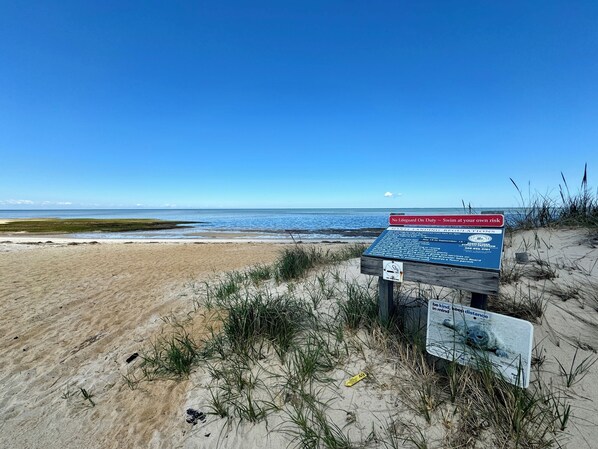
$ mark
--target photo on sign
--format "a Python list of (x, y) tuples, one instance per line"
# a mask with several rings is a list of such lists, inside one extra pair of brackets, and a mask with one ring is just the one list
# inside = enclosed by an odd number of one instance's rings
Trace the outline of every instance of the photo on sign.
[(533, 337), (533, 325), (527, 321), (456, 304), (432, 300), (428, 304), (428, 320), (426, 346), (428, 353), (447, 360), (474, 367), (478, 366), (482, 363), (490, 363), (494, 371), (500, 374), (509, 382), (525, 388), (529, 385), (529, 378), (531, 367), (531, 356)]
[(403, 263), (395, 261), (383, 261), (383, 279), (401, 283), (403, 282), (404, 273), (403, 268)]

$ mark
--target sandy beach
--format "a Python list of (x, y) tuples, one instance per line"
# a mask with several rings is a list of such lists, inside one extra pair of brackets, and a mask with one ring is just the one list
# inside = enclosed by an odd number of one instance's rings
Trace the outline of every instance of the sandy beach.
[[(52, 239), (54, 243), (38, 243), (46, 239), (8, 237), (0, 246), (0, 333), (4, 347), (0, 357), (0, 447), (25, 448), (226, 447), (293, 447), (298, 443), (283, 430), (289, 425), (277, 411), (266, 420), (255, 423), (210, 415), (195, 427), (185, 422), (185, 410), (191, 406), (206, 411), (211, 387), (217, 385), (207, 365), (199, 365), (187, 379), (144, 382), (132, 388), (125, 378), (139, 367), (139, 358), (128, 363), (129, 357), (146, 349), (175, 322), (183, 322), (196, 339), (209, 338), (209, 329), (216, 321), (215, 316), (194, 299), (203, 282), (225, 272), (273, 262), (285, 245), (259, 242), (247, 243), (102, 243)], [(559, 438), (563, 447), (591, 449), (597, 438), (598, 376), (594, 365), (572, 388), (564, 388), (557, 361), (568, 367), (578, 347), (578, 360), (596, 357), (598, 330), (596, 294), (586, 290), (598, 276), (598, 252), (595, 235), (579, 230), (521, 232), (506, 242), (505, 262), (522, 271), (520, 281), (500, 287), (506, 293), (522, 287), (543, 295), (547, 310), (535, 326), (537, 351), (545, 362), (534, 374), (559, 387), (573, 408), (571, 422)], [(345, 358), (330, 374), (332, 382), (322, 393), (331, 406), (329, 417), (360, 447), (386, 447), (370, 439), (372, 430), (381, 435), (392, 418), (422, 429), (429, 447), (451, 447), (453, 426), (440, 418), (451, 409), (444, 399), (433, 410), (438, 420), (428, 424), (407, 401), (418, 378), (387, 350), (379, 352), (376, 335), (365, 333), (354, 340), (375, 342)], [(341, 264), (325, 275), (366, 284), (370, 278), (359, 274), (358, 258)], [(526, 249), (534, 260), (546, 260), (555, 275), (544, 279), (536, 273), (544, 265), (532, 263), (517, 268), (514, 263), (514, 253)], [(345, 379), (362, 370), (369, 373), (368, 379), (352, 389), (342, 387)], [(295, 292), (309, 292), (309, 279), (293, 288)], [(80, 389), (91, 392), (94, 407), (81, 398)], [(571, 299), (558, 297), (566, 289), (577, 288), (581, 294), (571, 293)], [(276, 383), (268, 384), (269, 375), (263, 377), (267, 389), (276, 389)], [(324, 309), (334, 307), (335, 298), (321, 304)], [(412, 447), (407, 437), (402, 437), (403, 447)], [(284, 284), (271, 287), (284, 292), (288, 287)], [(343, 245), (323, 245), (327, 249), (337, 249)], [(474, 447), (493, 447), (491, 442)]]
[[(281, 249), (281, 245), (256, 243), (172, 244), (149, 243), (117, 244), (70, 244), (79, 242), (68, 241), (54, 244), (0, 244), (0, 306), (2, 345), (0, 389), (0, 447), (144, 447), (154, 430), (170, 420), (185, 390), (185, 384), (152, 385), (149, 397), (139, 396), (124, 386), (121, 375), (127, 357), (140, 349), (163, 323), (163, 317), (187, 314), (193, 306), (186, 298), (190, 283), (203, 281), (220, 272), (241, 269), (249, 265), (272, 262)], [(61, 397), (70, 384), (84, 384), (91, 390), (111, 397), (103, 410), (68, 406)]]

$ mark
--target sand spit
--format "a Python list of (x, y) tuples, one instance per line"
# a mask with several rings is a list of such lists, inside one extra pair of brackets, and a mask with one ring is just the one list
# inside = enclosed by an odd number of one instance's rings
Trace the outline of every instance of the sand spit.
[[(124, 447), (155, 448), (269, 448), (294, 447), (299, 444), (285, 411), (298, 399), (293, 393), (280, 395), (282, 368), (271, 358), (257, 359), (250, 372), (260, 386), (255, 390), (279, 409), (257, 423), (209, 414), (194, 426), (184, 421), (187, 407), (208, 413), (212, 391), (218, 392), (223, 381), (212, 378), (215, 366), (197, 365), (188, 379), (141, 382), (131, 389), (122, 375), (141, 374), (139, 357), (130, 363), (125, 360), (135, 353), (143, 351), (159, 335), (173, 331), (172, 321), (186, 320), (185, 328), (199, 339), (208, 336), (208, 328), (217, 321), (216, 316), (196, 300), (197, 285), (215, 274), (273, 261), (283, 245), (261, 243), (177, 244), (76, 244), (0, 243), (0, 335), (4, 349), (0, 355), (0, 447), (23, 448), (117, 448)], [(567, 387), (558, 364), (569, 367), (577, 350), (576, 363), (598, 357), (598, 240), (594, 234), (578, 230), (525, 231), (505, 240), (504, 268), (512, 279), (501, 286), (501, 297), (493, 300), (504, 302), (521, 292), (539, 299), (546, 311), (535, 324), (534, 376), (553, 386), (572, 407), (570, 421), (558, 439), (562, 447), (592, 449), (598, 439), (598, 363)], [(398, 447), (412, 447), (422, 437), (430, 448), (455, 447), (456, 442), (469, 441), (444, 391), (435, 396), (429, 407), (430, 420), (424, 418), (417, 393), (424, 382), (436, 382), (432, 374), (405, 363), (410, 354), (398, 354), (385, 345), (380, 332), (364, 331), (355, 335), (345, 334), (347, 352), (338, 366), (325, 374), (330, 380), (313, 388), (327, 407), (327, 418), (358, 447), (387, 447), (389, 425), (397, 431)], [(339, 286), (349, 281), (365, 285), (371, 278), (359, 274), (358, 258), (331, 268), (323, 268), (314, 273)], [(292, 285), (270, 283), (272, 291), (290, 291), (309, 302), (320, 281), (313, 277)], [(406, 290), (425, 296), (467, 300), (467, 294), (405, 285)], [(320, 300), (317, 310), (334, 317), (336, 301), (347, 293), (342, 287)], [(421, 297), (402, 306), (409, 316), (421, 316), (426, 304)], [(368, 378), (348, 389), (343, 381), (360, 371), (368, 372)], [(530, 262), (524, 265), (514, 264), (515, 252), (529, 252)], [(470, 447), (496, 447), (491, 440), (482, 439)], [(80, 387), (91, 393), (95, 407), (83, 398)]]

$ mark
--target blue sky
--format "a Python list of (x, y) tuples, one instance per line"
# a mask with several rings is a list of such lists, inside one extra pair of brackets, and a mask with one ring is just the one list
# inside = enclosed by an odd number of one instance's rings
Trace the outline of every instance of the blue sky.
[(584, 164), (588, 162), (590, 185), (597, 186), (598, 151), (598, 1), (417, 1), (319, 1), (185, 2), (7, 2), (0, 2), (0, 209), (54, 207), (450, 207), (469, 202), (476, 207), (517, 205), (517, 195), (508, 178), (544, 193), (557, 191), (561, 170), (572, 185), (580, 182)]

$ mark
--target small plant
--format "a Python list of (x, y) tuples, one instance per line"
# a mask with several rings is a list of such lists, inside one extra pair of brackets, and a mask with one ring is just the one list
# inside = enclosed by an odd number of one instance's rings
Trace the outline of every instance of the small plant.
[(555, 416), (557, 417), (558, 425), (560, 431), (566, 430), (571, 414), (571, 404), (564, 399), (566, 398), (554, 396), (553, 395), (552, 400)]
[(546, 309), (546, 301), (544, 297), (544, 288), (540, 291), (533, 290), (530, 284), (525, 291), (522, 285), (512, 291), (504, 290), (497, 296), (489, 296), (489, 307), (491, 311), (541, 324), (541, 319)]
[(364, 286), (356, 281), (352, 281), (345, 284), (347, 300), (343, 301), (339, 301), (339, 307), (342, 318), (348, 327), (352, 329), (357, 329), (360, 327), (370, 327), (378, 321), (378, 314), (377, 293), (373, 291), (369, 284)]
[(428, 382), (422, 385), (417, 389), (417, 393), (419, 400), (419, 410), (426, 420), (428, 424), (431, 424), (431, 412), (436, 408), (437, 404), (436, 399), (434, 393), (434, 385)]
[(210, 300), (214, 300), (216, 304), (221, 304), (233, 295), (240, 291), (245, 279), (241, 273), (235, 272), (228, 272), (224, 278), (217, 281), (215, 288), (206, 283), (208, 299)]
[(361, 256), (368, 246), (368, 245), (358, 243), (354, 244), (350, 244), (344, 247), (339, 251), (331, 255), (332, 262), (340, 262), (351, 259), (356, 258)]
[(150, 353), (141, 356), (143, 361), (142, 368), (147, 378), (162, 377), (170, 377), (181, 378), (189, 375), (193, 366), (197, 359), (200, 351), (198, 346), (186, 330), (181, 326), (177, 326), (176, 330), (173, 334), (158, 338), (153, 344)]
[(68, 388), (62, 393), (61, 398), (68, 401), (69, 400), (75, 395), (75, 392), (72, 390)]
[(95, 407), (96, 404), (95, 403), (92, 399), (94, 395), (92, 394), (84, 388), (80, 387), (79, 389), (81, 394), (83, 398), (89, 402), (92, 407)]
[(316, 380), (320, 382), (331, 380), (322, 376), (326, 373), (332, 370), (336, 364), (334, 353), (330, 349), (324, 338), (316, 333), (312, 333), (303, 341), (295, 346), (289, 356), (286, 363), (289, 382), (294, 388), (302, 387), (307, 383)]
[(539, 347), (539, 343), (532, 348), (532, 353), (531, 366), (539, 369), (544, 363), (546, 359), (543, 348)]
[(247, 292), (244, 296), (235, 298), (226, 310), (227, 314), (223, 326), (223, 332), (228, 342), (234, 350), (249, 353), (254, 344), (261, 341), (272, 343), (281, 357), (286, 353), (305, 322), (310, 319), (311, 315), (305, 304), (288, 295), (274, 296), (265, 290), (255, 292)]
[(271, 278), (272, 276), (272, 268), (267, 265), (258, 265), (251, 268), (247, 273), (247, 275), (253, 284), (257, 286), (262, 282)]
[(214, 393), (213, 389), (209, 387), (209, 392), (211, 397), (210, 401), (207, 406), (209, 410), (208, 413), (219, 416), (220, 418), (224, 418), (229, 416), (228, 405), (230, 401), (230, 397), (222, 398), (219, 393)]
[(315, 248), (307, 249), (297, 246), (290, 249), (285, 249), (275, 264), (276, 268), (276, 278), (280, 281), (287, 281), (302, 277), (306, 274), (308, 270), (314, 267), (317, 263), (323, 261), (322, 252)]
[(566, 368), (558, 359), (556, 360), (559, 367), (560, 374), (562, 375), (565, 380), (565, 384), (568, 389), (576, 383), (582, 380), (587, 375), (589, 370), (596, 362), (598, 358), (590, 356), (587, 357), (577, 364), (576, 363), (579, 347), (577, 347), (574, 354), (570, 367)]
[(540, 280), (551, 280), (557, 278), (558, 274), (557, 270), (553, 267), (549, 261), (538, 258), (534, 258), (534, 264), (529, 266), (523, 271), (523, 275), (529, 278), (537, 281)]
[(522, 278), (523, 273), (520, 267), (514, 263), (507, 263), (503, 262), (500, 273), (500, 283), (505, 284), (517, 283)]
[(308, 448), (347, 449), (355, 448), (349, 438), (338, 425), (330, 421), (323, 406), (315, 401), (311, 401), (306, 399), (298, 405), (293, 407), (288, 413), (290, 422), (294, 424), (294, 428), (287, 428), (286, 432), (297, 441), (295, 447)]
[(241, 419), (254, 423), (261, 421), (266, 417), (269, 411), (276, 407), (270, 402), (267, 403), (263, 401), (255, 400), (253, 397), (252, 389), (247, 389), (239, 396), (232, 399), (232, 406), (235, 416)]

